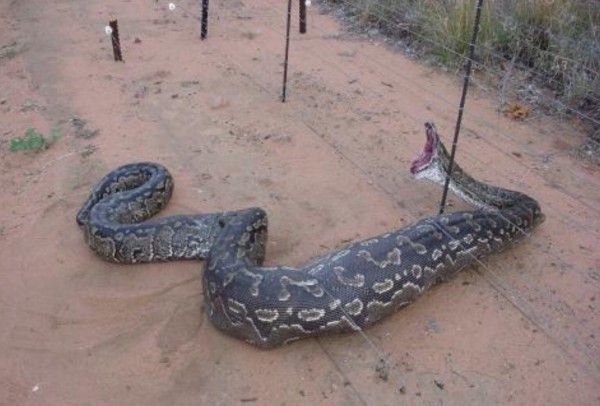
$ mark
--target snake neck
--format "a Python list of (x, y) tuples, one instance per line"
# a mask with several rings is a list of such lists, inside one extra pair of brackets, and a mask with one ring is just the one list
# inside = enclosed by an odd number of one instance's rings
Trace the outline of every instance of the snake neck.
[(523, 193), (495, 186), (475, 179), (454, 162), (451, 168), (450, 161), (450, 155), (441, 141), (434, 123), (430, 122), (425, 124), (427, 140), (422, 152), (412, 163), (411, 170), (416, 179), (427, 179), (443, 186), (448, 175), (450, 179), (448, 188), (463, 200), (483, 210), (498, 210), (513, 215), (515, 210), (519, 211), (521, 216), (529, 217), (533, 226), (540, 224), (544, 220), (544, 216), (537, 201), (531, 197)]

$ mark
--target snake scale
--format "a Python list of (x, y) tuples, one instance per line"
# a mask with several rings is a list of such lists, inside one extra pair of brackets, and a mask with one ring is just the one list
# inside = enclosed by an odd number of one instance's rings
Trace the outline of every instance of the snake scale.
[[(261, 207), (208, 214), (176, 216), (147, 220), (167, 204), (173, 189), (173, 178), (163, 166), (153, 163), (132, 163), (114, 170), (101, 180), (77, 215), (77, 222), (84, 230), (88, 245), (103, 259), (119, 263), (134, 263), (183, 259), (205, 259), (205, 267), (202, 283), (208, 316), (217, 328), (256, 346), (270, 348), (301, 338), (323, 334), (356, 331), (369, 326), (418, 298), (424, 291), (437, 282), (448, 278), (467, 265), (488, 254), (501, 251), (532, 231), (544, 218), (537, 201), (522, 193), (501, 188), (475, 180), (455, 164), (450, 179), (450, 189), (478, 208), (471, 211), (454, 212), (420, 220), (404, 228), (356, 243), (312, 260), (300, 267), (263, 267), (267, 237), (267, 214)], [(449, 154), (440, 139), (434, 123), (426, 123), (426, 143), (422, 152), (412, 163), (411, 171), (416, 177), (443, 183), (448, 172)]]

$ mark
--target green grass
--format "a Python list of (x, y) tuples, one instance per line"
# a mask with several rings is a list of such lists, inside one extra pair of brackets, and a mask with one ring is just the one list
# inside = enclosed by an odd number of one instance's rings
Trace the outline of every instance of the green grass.
[(21, 44), (15, 41), (14, 41), (9, 44), (0, 46), (0, 60), (7, 59), (11, 59), (23, 52), (24, 48), (23, 44)]
[(60, 131), (56, 128), (52, 130), (50, 136), (46, 137), (41, 133), (32, 128), (29, 128), (23, 137), (17, 137), (12, 139), (10, 143), (10, 150), (14, 152), (21, 151), (30, 151), (37, 152), (45, 150), (55, 143), (61, 136)]
[[(600, 0), (485, 0), (477, 44), (476, 59), (476, 68), (494, 77), (498, 84), (511, 66), (530, 82), (548, 89), (559, 103), (546, 103), (554, 107), (564, 104), (600, 121)], [(476, 0), (329, 0), (344, 7), (347, 16), (365, 28), (378, 28), (382, 33), (402, 40), (423, 55), (450, 69), (458, 70), (464, 62), (463, 57), (467, 52), (475, 16)]]

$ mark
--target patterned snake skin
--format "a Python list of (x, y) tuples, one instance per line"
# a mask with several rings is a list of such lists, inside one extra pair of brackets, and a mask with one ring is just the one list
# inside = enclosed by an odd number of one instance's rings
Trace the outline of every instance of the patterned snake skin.
[[(527, 234), (544, 219), (537, 202), (527, 195), (478, 182), (454, 164), (450, 185), (452, 191), (477, 206), (477, 210), (451, 213), (424, 219), (402, 229), (350, 245), (343, 249), (312, 260), (299, 268), (262, 266), (267, 238), (267, 214), (259, 208), (199, 215), (176, 216), (146, 221), (167, 204), (173, 189), (172, 177), (165, 168), (155, 163), (135, 163), (120, 167), (101, 180), (77, 215), (77, 221), (84, 230), (88, 244), (104, 260), (121, 263), (133, 263), (180, 259), (206, 259), (203, 287), (209, 319), (221, 330), (256, 346), (271, 348), (297, 339), (329, 333), (356, 331), (369, 326), (418, 298), (424, 291), (437, 282), (450, 277), (467, 265), (488, 254), (501, 251)], [(426, 123), (427, 141), (422, 153), (412, 162), (411, 171), (416, 177), (443, 183), (450, 159), (432, 123)]]

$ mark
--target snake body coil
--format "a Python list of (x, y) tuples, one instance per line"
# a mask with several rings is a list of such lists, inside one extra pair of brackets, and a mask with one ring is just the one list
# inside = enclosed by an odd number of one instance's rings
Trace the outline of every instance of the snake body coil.
[[(167, 203), (173, 188), (172, 178), (164, 167), (153, 163), (136, 163), (120, 167), (101, 180), (77, 216), (78, 223), (83, 227), (89, 245), (100, 257), (113, 262), (130, 263), (180, 259), (206, 259), (203, 287), (209, 318), (221, 330), (257, 346), (268, 348), (301, 338), (328, 333), (355, 331), (369, 326), (403, 306), (412, 302), (436, 282), (450, 277), (467, 265), (488, 254), (500, 251), (530, 232), (544, 217), (537, 202), (527, 195), (479, 182), (454, 165), (450, 183), (451, 190), (480, 208), (473, 211), (456, 212), (424, 219), (402, 229), (350, 245), (340, 250), (312, 260), (299, 268), (262, 266), (267, 238), (267, 214), (259, 208), (209, 214), (170, 217), (146, 221)], [(413, 162), (411, 171), (416, 177), (444, 182), (450, 160), (433, 123), (426, 123), (427, 141), (422, 153)]]

